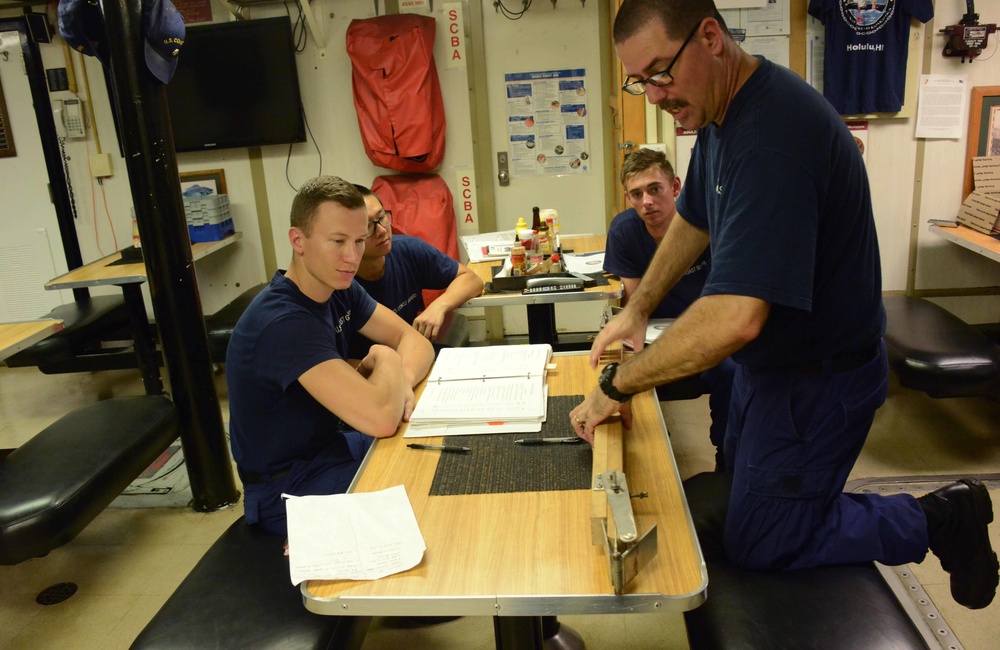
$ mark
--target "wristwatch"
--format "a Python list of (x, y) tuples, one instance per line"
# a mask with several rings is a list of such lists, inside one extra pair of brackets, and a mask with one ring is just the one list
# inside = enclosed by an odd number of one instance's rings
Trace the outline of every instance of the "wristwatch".
[(623, 393), (614, 386), (613, 381), (619, 366), (619, 362), (612, 362), (605, 366), (599, 377), (599, 386), (604, 394), (611, 399), (618, 402), (627, 402), (634, 394)]

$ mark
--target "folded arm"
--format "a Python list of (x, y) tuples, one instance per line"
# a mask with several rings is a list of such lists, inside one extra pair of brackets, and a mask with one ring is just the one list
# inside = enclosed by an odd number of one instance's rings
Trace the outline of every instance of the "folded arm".
[(483, 288), (483, 282), (480, 277), (464, 265), (459, 264), (458, 271), (455, 278), (441, 295), (425, 308), (423, 312), (416, 317), (412, 326), (425, 337), (430, 340), (435, 340), (448, 314), (462, 305), (469, 300), (482, 294)]

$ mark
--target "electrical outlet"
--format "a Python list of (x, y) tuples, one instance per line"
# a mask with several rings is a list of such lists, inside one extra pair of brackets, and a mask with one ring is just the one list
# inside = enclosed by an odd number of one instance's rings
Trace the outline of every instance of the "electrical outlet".
[(110, 153), (91, 154), (89, 161), (91, 173), (93, 177), (98, 178), (110, 177), (114, 175), (112, 159)]

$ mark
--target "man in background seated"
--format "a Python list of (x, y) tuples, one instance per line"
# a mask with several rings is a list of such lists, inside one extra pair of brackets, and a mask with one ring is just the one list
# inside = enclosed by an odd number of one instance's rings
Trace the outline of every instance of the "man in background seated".
[[(390, 309), (430, 341), (436, 340), (449, 314), (466, 302), (482, 293), (484, 283), (474, 272), (418, 238), (402, 235), (393, 236), (391, 212), (384, 209), (380, 199), (369, 189), (359, 185), (354, 185), (364, 197), (371, 236), (367, 242), (357, 276), (358, 282), (376, 301)], [(361, 358), (367, 351), (372, 341), (356, 336), (351, 345), (352, 358)], [(445, 289), (444, 293), (428, 305), (423, 304), (422, 291), (426, 289)]]
[[(624, 293), (620, 303), (623, 308), (636, 289), (676, 213), (675, 200), (680, 193), (681, 183), (664, 153), (643, 148), (626, 157), (619, 175), (631, 208), (614, 217), (609, 229), (606, 246), (604, 270), (618, 276), (622, 282)], [(716, 471), (726, 470), (723, 449), (735, 363), (727, 357), (718, 366), (701, 373), (701, 379), (710, 392), (709, 401), (711, 414), (710, 439), (716, 448)], [(706, 249), (651, 314), (651, 318), (676, 318), (700, 296), (711, 268), (710, 251)]]
[[(305, 495), (345, 493), (374, 438), (391, 436), (412, 412), (415, 402), (413, 388), (427, 373), (434, 357), (431, 344), (391, 311), (373, 301), (354, 279), (372, 229), (366, 216), (364, 197), (350, 184), (334, 176), (321, 176), (305, 183), (292, 202), (289, 237), (294, 254), (287, 272), (279, 270), (238, 321), (227, 351), (226, 370), (230, 410), (230, 437), (232, 450), (245, 491), (246, 521), (275, 534), (287, 535), (286, 512), (280, 494)], [(358, 332), (375, 342), (356, 369), (347, 363), (349, 339)]]

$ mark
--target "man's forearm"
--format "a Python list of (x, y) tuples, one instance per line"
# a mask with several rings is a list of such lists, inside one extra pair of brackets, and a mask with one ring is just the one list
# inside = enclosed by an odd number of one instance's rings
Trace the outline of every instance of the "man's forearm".
[(433, 362), (434, 356), (433, 347), (430, 342), (416, 331), (412, 329), (403, 335), (396, 350), (402, 360), (402, 370), (405, 381), (412, 387), (417, 385), (427, 374)]
[(464, 272), (460, 272), (447, 288), (432, 304), (449, 312), (460, 307), (469, 300), (482, 295), (483, 281), (473, 272), (467, 270)]
[(636, 393), (710, 369), (758, 336), (769, 314), (769, 304), (763, 301), (743, 296), (714, 295), (701, 298), (691, 305), (657, 341), (623, 363), (615, 378), (615, 386), (625, 393)]
[(661, 303), (666, 295), (706, 248), (709, 242), (708, 233), (693, 226), (677, 214), (673, 219), (649, 266), (644, 274), (638, 287), (628, 300), (629, 304), (647, 316)]

